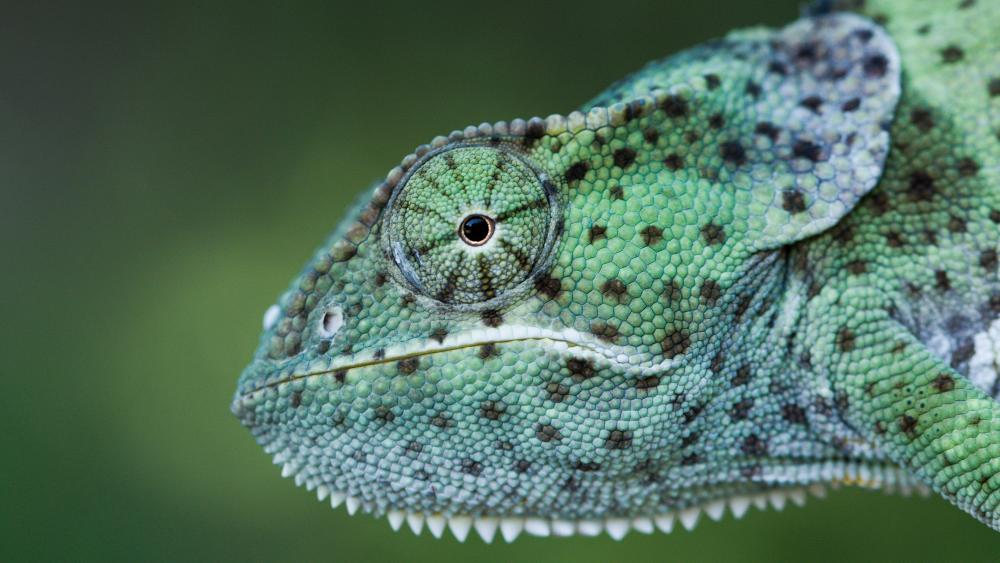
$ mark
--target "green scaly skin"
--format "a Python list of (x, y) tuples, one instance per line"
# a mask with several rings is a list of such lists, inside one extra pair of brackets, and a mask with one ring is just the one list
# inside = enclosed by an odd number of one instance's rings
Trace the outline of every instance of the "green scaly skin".
[(1000, 303), (1000, 34), (1000, 6), (996, 2), (873, 0), (859, 14), (819, 13), (780, 30), (750, 29), (652, 64), (569, 115), (472, 126), (418, 148), (356, 207), (267, 315), (260, 347), (239, 382), (232, 410), (296, 482), (358, 508), (440, 533), (447, 521), (460, 539), (474, 526), (488, 540), (499, 529), (508, 540), (524, 528), (537, 535), (669, 529), (676, 514), (690, 528), (701, 510), (716, 518), (727, 503), (737, 515), (766, 497), (779, 506), (790, 490), (834, 482), (874, 487), (927, 486), (994, 529), (1000, 529)]

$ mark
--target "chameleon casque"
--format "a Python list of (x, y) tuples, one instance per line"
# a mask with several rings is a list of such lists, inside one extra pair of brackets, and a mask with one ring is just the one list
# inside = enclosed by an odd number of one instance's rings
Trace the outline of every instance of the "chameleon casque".
[(265, 316), (261, 345), (239, 380), (232, 410), (295, 482), (345, 505), (440, 535), (447, 525), (460, 540), (474, 527), (488, 542), (496, 536), (625, 533), (694, 525), (702, 511), (718, 519), (726, 506), (739, 517), (751, 506), (802, 500), (803, 490), (836, 483), (885, 488), (927, 487), (994, 529), (1000, 529), (1000, 32), (1000, 4), (994, 0), (871, 0), (845, 7), (821, 7), (782, 29), (749, 28), (651, 64), (569, 114), (472, 126), (418, 147), (359, 203)]

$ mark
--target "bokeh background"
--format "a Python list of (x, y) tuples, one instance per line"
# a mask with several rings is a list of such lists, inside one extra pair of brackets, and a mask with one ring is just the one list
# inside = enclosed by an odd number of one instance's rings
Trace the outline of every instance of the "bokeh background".
[(247, 2), (230, 5), (7, 5), (0, 23), (0, 248), (3, 252), (0, 378), (0, 560), (512, 561), (672, 560), (676, 561), (997, 560), (999, 536), (940, 500), (911, 499), (846, 489), (804, 507), (748, 515), (743, 521), (703, 522), (695, 532), (610, 539), (520, 539), (513, 545), (438, 540), (391, 532), (385, 521), (333, 510), (280, 474), (228, 410), (237, 375), (256, 346), (262, 314), (341, 215), (350, 199), (417, 145), (441, 133), (483, 121), (567, 112), (642, 63), (743, 25), (782, 23), (797, 16), (798, 0), (702, 2), (668, 0), (647, 4), (603, 0), (553, 4), (538, 1), (304, 4)]

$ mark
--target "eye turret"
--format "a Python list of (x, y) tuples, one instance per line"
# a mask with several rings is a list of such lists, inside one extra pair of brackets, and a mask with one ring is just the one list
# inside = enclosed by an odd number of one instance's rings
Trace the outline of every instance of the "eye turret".
[(382, 234), (383, 246), (396, 264), (400, 274), (417, 292), (445, 304), (470, 305), (489, 302), (507, 295), (528, 280), (547, 258), (553, 238), (552, 233), (558, 212), (555, 187), (525, 159), (501, 147), (459, 146), (433, 153), (415, 166), (389, 202)]

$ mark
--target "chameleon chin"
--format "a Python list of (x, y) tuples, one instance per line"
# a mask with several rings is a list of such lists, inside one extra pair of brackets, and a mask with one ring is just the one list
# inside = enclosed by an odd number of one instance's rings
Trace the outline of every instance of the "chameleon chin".
[(1000, 5), (996, 2), (869, 0), (862, 14), (823, 10), (780, 29), (746, 29), (646, 66), (569, 114), (472, 126), (419, 146), (357, 205), (267, 314), (259, 349), (239, 380), (231, 409), (288, 477), (353, 512), (362, 510), (440, 537), (446, 526), (461, 540), (474, 528), (483, 536), (611, 534), (694, 527), (701, 513), (718, 520), (727, 508), (739, 518), (752, 506), (780, 508), (830, 484), (934, 492), (990, 527), (1000, 529), (1000, 282), (997, 270), (1000, 233)]

